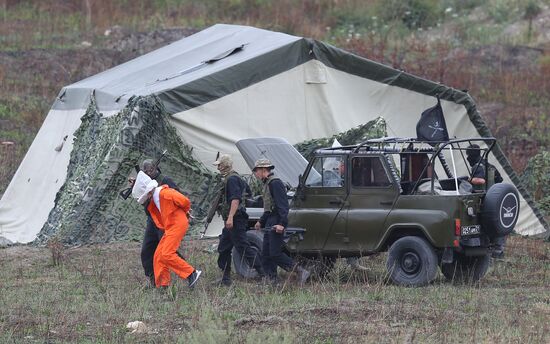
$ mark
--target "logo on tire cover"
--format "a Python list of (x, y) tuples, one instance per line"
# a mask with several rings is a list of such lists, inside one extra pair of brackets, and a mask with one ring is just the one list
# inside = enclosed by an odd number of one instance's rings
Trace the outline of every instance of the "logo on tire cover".
[(500, 221), (502, 225), (506, 228), (511, 227), (514, 223), (518, 213), (518, 207), (519, 201), (514, 193), (507, 193), (504, 197), (501, 203), (500, 210)]

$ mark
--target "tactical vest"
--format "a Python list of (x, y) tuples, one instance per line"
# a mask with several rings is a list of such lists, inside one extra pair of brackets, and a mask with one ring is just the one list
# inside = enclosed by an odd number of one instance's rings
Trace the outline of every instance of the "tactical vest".
[(272, 212), (274, 207), (273, 200), (271, 193), (269, 189), (269, 186), (272, 181), (276, 179), (281, 179), (276, 177), (272, 174), (270, 174), (264, 183), (263, 194), (263, 198), (264, 212), (267, 211)]
[(241, 199), (238, 207), (237, 212), (241, 211), (246, 212), (245, 204), (245, 200), (246, 188), (245, 183), (238, 173), (232, 170), (227, 176), (225, 176), (223, 189), (222, 194), (221, 214), (223, 219), (226, 220), (228, 217), (231, 205), (230, 202), (227, 202), (227, 184), (230, 177), (235, 176), (239, 178), (242, 189)]

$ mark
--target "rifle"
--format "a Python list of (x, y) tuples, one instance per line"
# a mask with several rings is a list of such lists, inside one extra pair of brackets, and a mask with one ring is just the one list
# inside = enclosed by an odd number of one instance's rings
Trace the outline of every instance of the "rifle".
[[(289, 241), (291, 236), (297, 235), (299, 241), (303, 241), (303, 236), (306, 231), (306, 229), (298, 227), (288, 227), (284, 229), (283, 235), (283, 239), (286, 244)], [(260, 230), (265, 233), (266, 232), (270, 232), (275, 231), (275, 226), (273, 226), (269, 228), (261, 228)]]
[[(306, 232), (306, 229), (298, 227), (288, 227), (286, 228), (285, 228), (283, 233), (290, 235), (295, 234), (302, 234)], [(267, 232), (276, 231), (275, 226), (271, 226), (273, 227), (265, 228), (261, 228), (259, 229), (263, 232)]]
[(222, 186), (217, 192), (213, 202), (211, 204), (207, 215), (206, 218), (204, 230), (201, 232), (201, 236), (199, 237), (203, 238), (207, 230), (209, 224), (210, 224), (214, 217), (219, 205), (221, 202), (224, 195), (224, 189)]
[[(132, 186), (123, 190), (119, 192), (119, 196), (123, 198), (125, 201), (131, 195), (133, 187), (133, 184)], [(160, 172), (160, 170), (158, 167), (161, 161), (166, 154), (168, 150), (164, 150), (161, 155), (156, 161), (153, 166), (154, 166), (154, 168)], [(135, 168), (136, 173), (139, 173), (140, 169), (139, 165), (134, 165), (134, 170)]]
[[(200, 236), (201, 240), (204, 236), (207, 230), (208, 226), (212, 220), (216, 212), (221, 201), (222, 201), (223, 193), (224, 188), (222, 186), (217, 192), (213, 203), (211, 203), (209, 210), (206, 217), (205, 226), (203, 231), (201, 232)], [(216, 162), (220, 156), (220, 152), (219, 151), (216, 156)]]

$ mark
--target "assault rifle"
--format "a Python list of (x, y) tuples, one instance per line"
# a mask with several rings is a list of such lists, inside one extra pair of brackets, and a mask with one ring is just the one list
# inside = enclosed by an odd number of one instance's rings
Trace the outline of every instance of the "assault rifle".
[[(283, 236), (283, 241), (287, 244), (290, 239), (290, 237), (295, 235), (297, 236), (299, 241), (303, 241), (303, 236), (306, 231), (306, 229), (298, 227), (288, 227), (284, 229)], [(265, 228), (264, 228), (259, 229), (263, 232), (270, 232), (275, 231), (275, 226), (271, 226), (273, 227)]]
[[(133, 184), (136, 180), (132, 181), (130, 181), (131, 185), (130, 187), (123, 190), (119, 192), (119, 196), (123, 198), (125, 201), (131, 195), (133, 187)], [(154, 168), (160, 172), (159, 165), (161, 161), (166, 154), (168, 150), (164, 150), (161, 155), (156, 161), (153, 166)], [(139, 174), (140, 169), (139, 165), (135, 165), (134, 168), (137, 174), (138, 172)]]
[(224, 188), (220, 187), (216, 194), (214, 200), (210, 205), (210, 207), (206, 217), (205, 225), (204, 229), (201, 233), (201, 238), (203, 238), (207, 230), (208, 226), (214, 218), (215, 214), (218, 209), (219, 205), (222, 201), (223, 194)]
[[(213, 203), (211, 203), (206, 218), (204, 230), (201, 232), (200, 236), (201, 240), (204, 236), (207, 230), (208, 226), (211, 222), (213, 219), (221, 201), (222, 201), (224, 187), (220, 187), (218, 191), (216, 193)], [(220, 152), (219, 151), (216, 156), (216, 162), (220, 156)]]

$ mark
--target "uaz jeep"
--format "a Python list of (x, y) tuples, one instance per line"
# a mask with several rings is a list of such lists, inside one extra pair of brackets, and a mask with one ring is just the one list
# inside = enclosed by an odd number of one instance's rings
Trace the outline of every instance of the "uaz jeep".
[[(408, 139), (386, 138), (370, 140), (357, 145), (317, 150), (308, 163), (292, 146), (282, 139), (266, 138), (241, 140), (236, 145), (251, 168), (256, 159), (262, 157), (270, 159), (275, 165), (275, 174), (294, 187), (295, 192), (291, 198), (286, 248), (290, 254), (323, 262), (329, 268), (337, 257), (360, 257), (388, 250), (387, 267), (391, 280), (398, 285), (420, 286), (428, 283), (436, 278), (438, 265), (446, 279), (476, 281), (484, 276), (488, 268), (493, 240), (512, 233), (519, 214), (519, 200), (516, 188), (508, 183), (493, 184), (487, 157), (495, 143), (495, 138), (473, 138), (434, 143)], [(466, 148), (475, 143), (479, 145), (485, 184), (476, 186), (470, 183), (475, 170), (481, 166), (470, 167), (466, 160)], [(250, 230), (249, 236), (257, 248), (261, 249), (261, 235)], [(261, 209), (248, 208), (252, 223), (261, 213)], [(240, 261), (237, 271), (244, 275), (251, 274)]]

